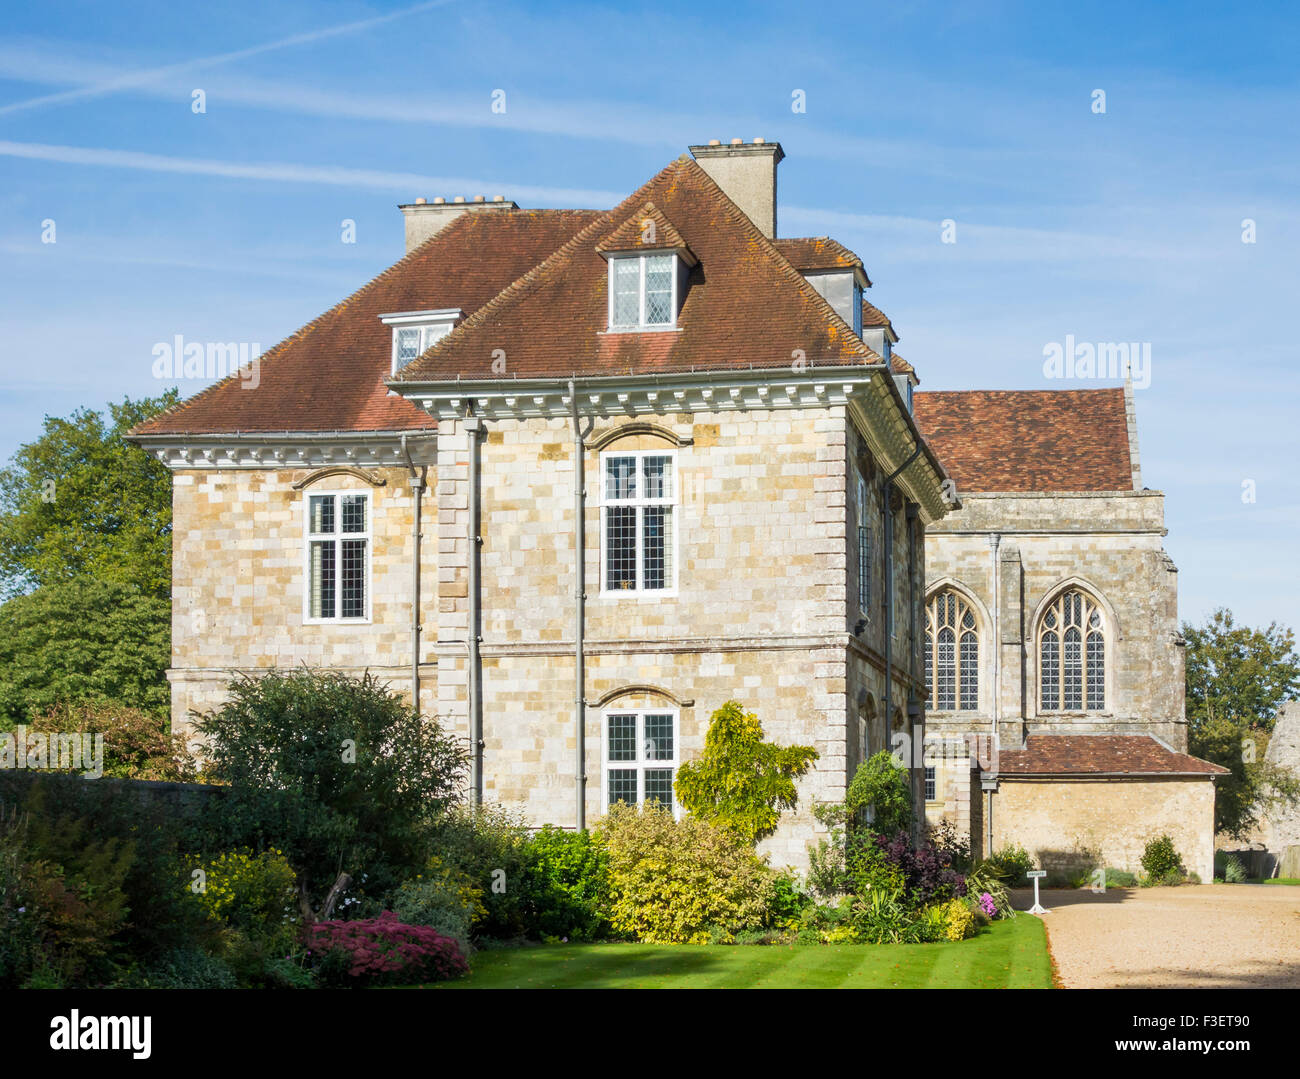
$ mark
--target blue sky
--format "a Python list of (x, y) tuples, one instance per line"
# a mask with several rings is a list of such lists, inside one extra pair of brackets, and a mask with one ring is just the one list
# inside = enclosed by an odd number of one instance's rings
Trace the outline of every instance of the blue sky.
[[(1167, 492), (1168, 548), (1179, 567), (1182, 617), (1198, 621), (1220, 604), (1250, 623), (1300, 623), (1300, 483), (1297, 479), (1296, 252), (1300, 247), (1299, 15), (1286, 5), (1120, 4), (748, 4), (724, 15), (697, 5), (247, 3), (54, 3), (5, 7), (0, 27), (0, 458), (39, 433), (41, 416), (165, 389), (151, 374), (154, 343), (186, 339), (275, 343), (401, 256), (400, 203), (418, 196), (500, 194), (529, 206), (610, 206), (695, 141), (761, 136), (782, 142), (779, 224), (781, 235), (831, 234), (860, 253), (925, 389), (1038, 388), (1091, 384), (1044, 380), (1043, 347), (1055, 341), (1151, 343), (1151, 384), (1137, 393), (1144, 483)], [(944, 219), (957, 222), (957, 243), (939, 242)], [(342, 220), (356, 221), (356, 243), (341, 242)], [(43, 221), (54, 220), (56, 243), (42, 243)], [(1255, 243), (1242, 243), (1244, 219), (1255, 221)], [(206, 113), (192, 111), (194, 90), (206, 92)], [(793, 91), (805, 91), (806, 112), (792, 112)], [(490, 108), (496, 89), (505, 90), (505, 113)]]

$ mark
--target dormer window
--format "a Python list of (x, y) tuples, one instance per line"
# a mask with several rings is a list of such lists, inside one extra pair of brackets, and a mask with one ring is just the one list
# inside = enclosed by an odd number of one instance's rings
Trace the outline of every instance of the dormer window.
[(395, 374), (451, 332), (462, 315), (461, 309), (438, 309), (418, 312), (407, 312), (381, 316), (381, 321), (392, 328), (392, 356), (391, 373)]
[(609, 259), (610, 285), (609, 326), (611, 330), (631, 331), (675, 328), (680, 288), (680, 260), (672, 253), (614, 256)]

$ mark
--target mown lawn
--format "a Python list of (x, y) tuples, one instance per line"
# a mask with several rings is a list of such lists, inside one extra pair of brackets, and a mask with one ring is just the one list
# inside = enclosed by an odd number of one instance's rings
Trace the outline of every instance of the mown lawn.
[(556, 944), (476, 952), (471, 976), (429, 988), (899, 988), (1051, 988), (1051, 968), (1043, 925), (1038, 918), (1023, 914), (1013, 920), (995, 923), (975, 938), (955, 943), (917, 945), (691, 946), (624, 944)]

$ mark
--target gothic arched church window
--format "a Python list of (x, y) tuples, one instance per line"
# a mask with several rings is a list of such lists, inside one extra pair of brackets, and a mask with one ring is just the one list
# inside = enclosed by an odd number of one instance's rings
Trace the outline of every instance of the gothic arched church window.
[(931, 709), (939, 711), (970, 711), (978, 708), (979, 661), (978, 624), (973, 608), (960, 594), (950, 589), (945, 589), (933, 595), (926, 606), (925, 669), (929, 687), (929, 704)]
[(1043, 613), (1038, 630), (1040, 708), (1045, 711), (1102, 710), (1105, 706), (1105, 619), (1098, 604), (1082, 591), (1072, 588), (1059, 595)]

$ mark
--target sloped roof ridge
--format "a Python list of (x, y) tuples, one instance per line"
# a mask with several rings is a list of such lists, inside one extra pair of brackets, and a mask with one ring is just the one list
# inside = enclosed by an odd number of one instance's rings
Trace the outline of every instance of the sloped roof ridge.
[(611, 241), (630, 226), (639, 236), (643, 228), (642, 223), (647, 217), (654, 222), (656, 230), (655, 240), (648, 244), (637, 241), (636, 248), (667, 247), (687, 248), (685, 241), (676, 227), (663, 211), (651, 200), (647, 200), (642, 207), (606, 233), (595, 246), (597, 251), (610, 251), (620, 249)]
[[(860, 339), (827, 301), (807, 281), (780, 252), (771, 241), (692, 158), (682, 154), (658, 172), (616, 206), (594, 221), (527, 273), (514, 282), (405, 368), (407, 370), (450, 351), (460, 335), (487, 321), (516, 296), (526, 291), (541, 275), (602, 235), (598, 230), (610, 221), (622, 221), (627, 208), (651, 200), (645, 197), (647, 189), (678, 167), (691, 170), (704, 180), (716, 199), (721, 200), (718, 207), (753, 238), (777, 264), (777, 268), (794, 284), (802, 296), (825, 315), (830, 323), (843, 331), (843, 336), (854, 343), (853, 350), (869, 361), (883, 363), (883, 359)], [(389, 380), (389, 384), (422, 380), (397, 377)]]
[[(446, 239), (470, 220), (472, 215), (468, 212), (460, 215), (435, 234), (408, 252), (403, 257), (380, 272), (343, 299), (259, 355), (257, 360), (264, 362), (275, 357), (291, 344), (304, 338), (316, 330), (323, 321), (340, 311), (401, 270), (414, 258), (435, 242)], [(197, 404), (216, 391), (239, 377), (238, 370), (130, 429), (126, 435), (149, 434), (148, 427), (180, 413)], [(569, 208), (519, 209), (497, 212), (510, 215), (543, 213), (554, 214), (586, 213), (591, 211)]]

